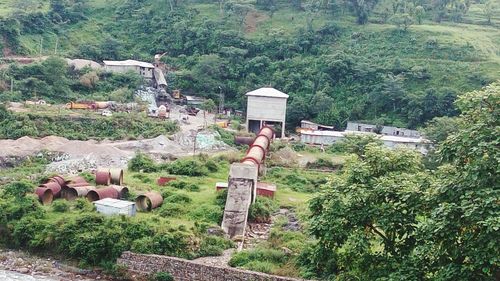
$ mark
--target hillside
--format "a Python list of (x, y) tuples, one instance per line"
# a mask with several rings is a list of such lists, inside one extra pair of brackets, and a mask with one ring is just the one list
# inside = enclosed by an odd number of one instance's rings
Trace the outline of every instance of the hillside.
[[(230, 1), (221, 6), (215, 1), (140, 1), (126, 0), (52, 1), (63, 3), (58, 13), (47, 1), (33, 6), (30, 13), (20, 12), (18, 1), (8, 0), (0, 9), (0, 14), (8, 19), (17, 18), (20, 25), (18, 35), (4, 36), (4, 52), (30, 56), (55, 54), (60, 56), (86, 58), (97, 60), (134, 58), (151, 61), (154, 54), (167, 52), (163, 59), (175, 70), (167, 75), (171, 89), (179, 88), (188, 93), (218, 99), (220, 86), (225, 95), (228, 106), (241, 109), (244, 105), (243, 93), (257, 87), (269, 84), (290, 94), (288, 120), (293, 126), (303, 119), (311, 119), (342, 128), (347, 120), (362, 120), (415, 128), (436, 116), (457, 114), (452, 105), (457, 95), (486, 85), (500, 77), (500, 7), (494, 4), (489, 25), (482, 1), (476, 1), (456, 20), (451, 15), (437, 23), (432, 8), (426, 5), (419, 25), (416, 8), (400, 7), (388, 13), (393, 1), (377, 1), (365, 24), (360, 25), (351, 6), (344, 6), (338, 1), (329, 6), (320, 1)], [(399, 20), (410, 13), (412, 17), (407, 22)], [(23, 93), (23, 98), (29, 98), (29, 93)]]

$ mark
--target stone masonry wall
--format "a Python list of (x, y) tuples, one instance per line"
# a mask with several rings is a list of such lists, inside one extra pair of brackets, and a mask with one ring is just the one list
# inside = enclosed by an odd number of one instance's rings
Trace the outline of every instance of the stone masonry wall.
[(167, 272), (171, 274), (175, 281), (300, 281), (301, 279), (290, 278), (270, 275), (261, 273), (231, 268), (226, 268), (201, 264), (188, 260), (172, 257), (157, 255), (153, 255), (137, 254), (129, 252), (124, 252), (118, 260), (118, 265), (125, 266), (129, 272), (143, 277), (158, 272)]

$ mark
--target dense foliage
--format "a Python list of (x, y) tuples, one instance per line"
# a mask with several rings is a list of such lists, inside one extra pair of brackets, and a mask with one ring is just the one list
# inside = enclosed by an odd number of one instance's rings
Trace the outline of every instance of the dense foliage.
[[(22, 52), (35, 52), (39, 42), (31, 42), (35, 35), (48, 39), (51, 45), (55, 44), (53, 36), (67, 39), (60, 47), (68, 55), (96, 60), (136, 58), (151, 61), (154, 54), (167, 52), (163, 59), (173, 70), (167, 75), (170, 89), (181, 88), (185, 93), (201, 95), (218, 101), (220, 92), (225, 94), (226, 105), (239, 109), (243, 108), (244, 92), (269, 84), (290, 94), (288, 123), (295, 126), (302, 119), (312, 119), (342, 129), (348, 119), (360, 119), (401, 126), (417, 127), (436, 116), (453, 116), (458, 114), (452, 105), (457, 93), (476, 89), (490, 82), (499, 65), (489, 58), (498, 49), (471, 45), (470, 41), (453, 44), (437, 28), (435, 32), (410, 27), (413, 23), (456, 21), (466, 21), (471, 5), (484, 8), (484, 15), (490, 23), (496, 6), (487, 1), (445, 1), (415, 0), (291, 1), (276, 0), (245, 3), (238, 1), (221, 1), (217, 3), (202, 1), (119, 0), (115, 5), (102, 6), (86, 1), (61, 1), (49, 7), (49, 12), (17, 12), (0, 22), (9, 46)], [(74, 75), (63, 74), (61, 66), (49, 75), (63, 78), (55, 81), (49, 77), (21, 75), (16, 66), (2, 77), (5, 91), (12, 77), (16, 91), (14, 97), (31, 98), (34, 93), (44, 97), (61, 100), (69, 93), (97, 92), (101, 96), (119, 97), (108, 93), (112, 90), (105, 86), (109, 81), (100, 74), (82, 74), (78, 77), (88, 85), (78, 85)], [(252, 24), (252, 18), (259, 16), (265, 19), (262, 31)], [(33, 45), (23, 51), (22, 37)], [(88, 87), (92, 77), (98, 77), (97, 83)], [(79, 42), (69, 42), (77, 33)], [(275, 17), (282, 26), (272, 24)], [(473, 23), (487, 24), (486, 20)], [(391, 22), (395, 27), (384, 25)]]
[(0, 105), (0, 114), (3, 118), (0, 121), (0, 138), (9, 139), (16, 139), (24, 136), (37, 137), (42, 137), (54, 135), (65, 137), (69, 139), (85, 140), (92, 139), (117, 139), (152, 138), (162, 134), (171, 134), (178, 130), (178, 125), (170, 121), (161, 121), (152, 119), (141, 115), (121, 114), (116, 114), (111, 117), (103, 117), (99, 116), (89, 117), (83, 116), (77, 117), (53, 115), (53, 116), (34, 113), (24, 114), (18, 114), (9, 112), (4, 106)]
[(499, 272), (499, 250), (497, 246), (500, 211), (498, 203), (500, 196), (498, 183), (500, 151), (498, 143), (500, 84), (495, 83), (480, 91), (471, 92), (460, 97), (457, 104), (462, 113), (456, 129), (440, 144), (437, 154), (441, 159), (441, 166), (433, 173), (424, 170), (420, 156), (410, 151), (391, 151), (373, 143), (366, 144), (363, 154), (353, 156), (346, 164), (341, 175), (328, 183), (321, 194), (311, 201), (311, 232), (319, 241), (310, 251), (305, 252), (302, 261), (311, 274), (323, 278), (377, 280), (494, 280)]

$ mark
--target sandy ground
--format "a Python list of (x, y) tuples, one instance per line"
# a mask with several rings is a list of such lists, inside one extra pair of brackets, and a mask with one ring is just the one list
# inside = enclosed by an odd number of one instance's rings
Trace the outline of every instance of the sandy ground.
[[(188, 116), (188, 121), (180, 121), (180, 132), (168, 137), (160, 134), (157, 138), (129, 141), (99, 141), (91, 140), (85, 141), (71, 140), (56, 136), (50, 136), (39, 139), (24, 137), (14, 140), (0, 140), (0, 163), (7, 158), (20, 158), (38, 154), (42, 151), (56, 152), (59, 154), (52, 164), (48, 165), (47, 172), (72, 174), (101, 167), (118, 167), (125, 168), (129, 160), (139, 151), (149, 154), (157, 159), (173, 159), (192, 154), (195, 140), (196, 138), (196, 152), (212, 153), (231, 149), (230, 147), (217, 139), (217, 134), (203, 129), (205, 123), (212, 124), (214, 115), (206, 113), (206, 118), (203, 117), (203, 112), (199, 112), (197, 116)], [(172, 109), (171, 120), (180, 120), (185, 114), (181, 113), (182, 107), (177, 106)]]

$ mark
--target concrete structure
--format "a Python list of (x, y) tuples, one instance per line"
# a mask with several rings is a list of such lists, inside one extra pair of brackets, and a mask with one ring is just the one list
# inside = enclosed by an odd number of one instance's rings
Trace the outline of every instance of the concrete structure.
[(351, 134), (364, 134), (378, 136), (380, 140), (384, 143), (384, 145), (390, 148), (404, 147), (416, 150), (423, 154), (427, 153), (430, 142), (429, 140), (421, 138), (415, 138), (379, 135), (372, 133), (366, 133), (355, 131), (346, 131), (342, 132), (334, 131), (301, 131), (301, 142), (308, 144), (321, 145), (331, 145), (343, 139), (346, 135)]
[(136, 204), (133, 202), (109, 198), (104, 199), (93, 202), (95, 206), (97, 211), (105, 215), (120, 215), (135, 216), (136, 212)]
[(117, 261), (117, 264), (126, 268), (130, 276), (136, 276), (134, 280), (144, 280), (148, 277), (152, 277), (155, 273), (162, 272), (167, 272), (173, 277), (175, 281), (301, 281), (302, 279), (291, 278), (272, 275), (229, 267), (222, 267), (203, 264), (188, 260), (172, 257), (156, 255), (137, 254), (125, 251)]
[(153, 79), (154, 66), (150, 63), (133, 60), (127, 60), (123, 61), (103, 61), (104, 65), (104, 70), (109, 72), (118, 73), (123, 73), (131, 71), (137, 73), (147, 79)]
[(91, 60), (81, 59), (65, 59), (69, 66), (74, 67), (74, 69), (79, 70), (81, 70), (85, 68), (89, 68), (95, 70), (99, 70), (103, 67), (98, 63), (96, 62)]
[(224, 190), (228, 188), (228, 183), (226, 182), (218, 182), (215, 184), (216, 190), (217, 191), (219, 191)]
[(348, 122), (347, 125), (346, 131), (350, 131), (367, 132), (376, 133), (389, 136), (396, 136), (414, 138), (420, 138), (421, 136), (420, 132), (413, 130), (408, 129), (389, 126), (380, 126), (369, 124), (360, 123), (354, 122)]
[(304, 120), (301, 121), (301, 127), (299, 127), (303, 130), (332, 130), (335, 128), (332, 126), (328, 126), (315, 123), (310, 121)]
[(249, 132), (258, 133), (261, 128), (267, 125), (274, 126), (278, 137), (285, 137), (285, 130), (286, 110), (288, 95), (273, 88), (260, 88), (246, 94), (247, 98), (247, 116), (246, 127)]

